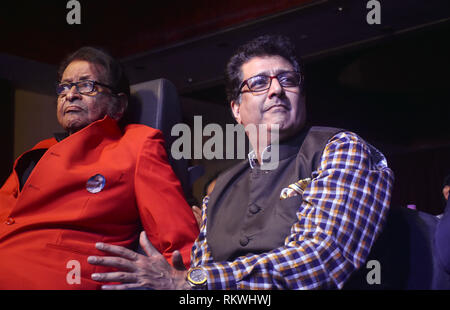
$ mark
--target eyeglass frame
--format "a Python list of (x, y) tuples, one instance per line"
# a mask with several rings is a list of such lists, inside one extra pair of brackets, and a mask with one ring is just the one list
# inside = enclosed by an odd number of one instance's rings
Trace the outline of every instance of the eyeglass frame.
[[(70, 90), (74, 86), (79, 94), (87, 95), (93, 92), (94, 92), (96, 84), (97, 85), (101, 85), (99, 86), (105, 87), (111, 90), (112, 91), (111, 95), (115, 96), (116, 94), (113, 92), (114, 90), (112, 86), (98, 82), (99, 81), (89, 80), (79, 80), (81, 81), (73, 82), (63, 82), (65, 83), (58, 82), (54, 84), (56, 84), (55, 87), (56, 88), (63, 84), (70, 85), (69, 92)], [(92, 90), (88, 92), (80, 92), (79, 87), (78, 89), (78, 84), (82, 83), (84, 82), (91, 82), (92, 84)], [(57, 90), (56, 93), (58, 97), (62, 96), (66, 96), (68, 94), (58, 94)]]
[[(284, 89), (285, 88), (280, 82), (277, 77), (282, 74), (289, 73), (295, 73), (299, 75), (299, 84), (294, 87), (300, 86), (303, 80), (303, 77), (301, 73), (297, 71), (284, 71), (272, 76), (263, 74), (259, 74), (251, 77), (243, 81), (239, 87), (238, 96), (243, 93), (248, 92), (253, 92), (251, 93), (258, 92), (262, 92), (266, 91), (271, 88), (272, 81), (275, 77), (283, 88)], [(255, 91), (251, 90), (249, 85), (248, 84), (248, 80), (258, 76), (262, 76), (270, 78), (270, 81), (268, 87), (264, 89)], [(242, 89), (246, 84), (249, 89), (250, 90), (242, 91)]]

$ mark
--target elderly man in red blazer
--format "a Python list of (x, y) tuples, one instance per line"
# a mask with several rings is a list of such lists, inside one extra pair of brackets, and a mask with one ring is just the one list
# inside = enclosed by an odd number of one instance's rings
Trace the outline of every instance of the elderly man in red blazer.
[(15, 161), (12, 173), (0, 190), (0, 289), (96, 289), (100, 287), (99, 283), (91, 279), (91, 273), (111, 271), (109, 267), (94, 266), (86, 262), (89, 255), (102, 255), (94, 246), (99, 241), (127, 247), (135, 247), (140, 230), (145, 229), (148, 238), (170, 263), (173, 255), (178, 262), (181, 255), (184, 265), (189, 266), (191, 247), (198, 233), (198, 228), (191, 210), (184, 198), (180, 184), (167, 160), (162, 133), (147, 126), (134, 124), (121, 128), (118, 123), (127, 107), (129, 91), (129, 84), (119, 63), (106, 53), (95, 48), (85, 47), (70, 55), (60, 66), (57, 89), (57, 119), (68, 134), (42, 141)]

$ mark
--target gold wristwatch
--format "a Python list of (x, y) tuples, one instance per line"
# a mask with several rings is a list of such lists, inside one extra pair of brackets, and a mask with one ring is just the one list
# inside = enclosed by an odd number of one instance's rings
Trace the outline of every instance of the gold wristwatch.
[(194, 267), (189, 270), (187, 274), (187, 280), (193, 289), (198, 289), (203, 288), (206, 286), (207, 280), (207, 274), (205, 270), (203, 268), (199, 267)]

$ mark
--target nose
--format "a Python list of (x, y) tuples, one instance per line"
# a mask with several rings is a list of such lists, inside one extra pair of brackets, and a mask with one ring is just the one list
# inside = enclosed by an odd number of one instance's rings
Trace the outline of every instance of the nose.
[(284, 93), (284, 89), (281, 85), (276, 77), (274, 78), (272, 78), (270, 87), (269, 88), (268, 93), (268, 97), (270, 98), (274, 96), (279, 96), (283, 94)]
[(74, 84), (66, 95), (66, 99), (70, 101), (75, 100), (73, 99), (78, 99), (82, 96), (81, 95), (78, 91), (75, 85)]

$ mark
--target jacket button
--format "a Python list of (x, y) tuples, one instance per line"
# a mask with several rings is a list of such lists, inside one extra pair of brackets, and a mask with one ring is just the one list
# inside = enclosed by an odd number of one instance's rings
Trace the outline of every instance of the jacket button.
[(14, 218), (10, 217), (5, 221), (6, 226), (7, 225), (11, 225), (15, 223), (15, 222)]
[(240, 242), (239, 240), (241, 246), (246, 246), (249, 242), (249, 238), (245, 236), (243, 236), (242, 238), (241, 236)]
[(255, 214), (259, 212), (260, 210), (260, 208), (256, 205), (252, 204), (249, 208), (249, 211), (251, 214)]

